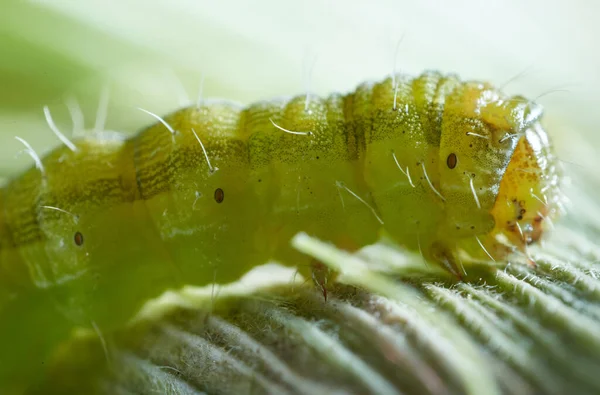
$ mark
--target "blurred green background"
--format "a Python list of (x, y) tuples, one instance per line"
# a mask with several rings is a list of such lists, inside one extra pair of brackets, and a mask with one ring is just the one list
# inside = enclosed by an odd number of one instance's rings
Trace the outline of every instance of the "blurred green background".
[[(134, 0), (112, 1), (22, 1), (4, 0), (0, 17), (0, 174), (11, 175), (31, 164), (28, 156), (14, 157), (22, 148), (13, 136), (26, 138), (38, 152), (45, 152), (59, 143), (44, 122), (42, 107), (48, 104), (60, 129), (69, 136), (73, 127), (65, 102), (75, 97), (83, 108), (86, 128), (94, 128), (96, 111), (103, 90), (110, 94), (105, 128), (130, 133), (153, 121), (134, 107), (141, 107), (162, 115), (182, 105), (187, 97), (194, 102), (204, 77), (203, 96), (225, 98), (245, 102), (301, 93), (308, 89), (305, 76), (310, 69), (310, 88), (318, 93), (349, 90), (365, 80), (380, 79), (392, 71), (397, 42), (403, 37), (397, 52), (397, 70), (415, 75), (426, 68), (458, 73), (465, 79), (486, 79), (500, 85), (520, 75), (506, 86), (506, 91), (540, 98), (563, 160), (591, 168), (598, 141), (594, 134), (597, 116), (600, 62), (594, 42), (600, 33), (597, 22), (600, 4), (588, 1), (399, 1), (254, 1)], [(575, 144), (581, 136), (592, 145)]]

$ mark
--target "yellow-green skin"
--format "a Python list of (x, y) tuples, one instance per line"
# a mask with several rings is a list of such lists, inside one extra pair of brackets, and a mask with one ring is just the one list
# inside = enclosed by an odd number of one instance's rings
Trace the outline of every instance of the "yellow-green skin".
[[(305, 276), (310, 277), (311, 260), (292, 249), (288, 240), (301, 230), (351, 250), (376, 241), (383, 230), (398, 242), (460, 275), (459, 262), (467, 255), (475, 259), (502, 259), (513, 250), (524, 251), (526, 245), (540, 237), (545, 217), (554, 215), (559, 204), (558, 180), (554, 157), (546, 135), (539, 123), (541, 108), (521, 97), (507, 98), (486, 83), (460, 81), (431, 71), (413, 79), (401, 76), (378, 83), (361, 85), (354, 93), (311, 99), (306, 109), (304, 96), (241, 107), (228, 103), (213, 103), (180, 110), (164, 118), (175, 131), (174, 135), (159, 122), (129, 139), (96, 136), (76, 141), (76, 153), (62, 145), (43, 159), (44, 173), (34, 167), (11, 182), (0, 193), (0, 388), (32, 376), (44, 363), (57, 343), (65, 338), (73, 327), (95, 325), (106, 334), (123, 325), (147, 299), (187, 284), (229, 283), (269, 259), (296, 265)], [(204, 145), (212, 170), (192, 128)], [(546, 197), (547, 205), (534, 197)], [(69, 213), (41, 206), (57, 207)]]

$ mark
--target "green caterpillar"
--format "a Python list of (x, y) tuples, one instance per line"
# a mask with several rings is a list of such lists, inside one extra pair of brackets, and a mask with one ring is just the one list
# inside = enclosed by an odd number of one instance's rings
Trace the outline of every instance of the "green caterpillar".
[(97, 325), (107, 333), (124, 324), (146, 300), (185, 284), (202, 285), (234, 281), (252, 268), (272, 259), (297, 265), (300, 272), (323, 286), (326, 278), (307, 257), (292, 249), (288, 240), (300, 230), (350, 250), (375, 242), (382, 232), (460, 277), (465, 260), (500, 260), (515, 252), (526, 253), (526, 246), (538, 240), (560, 206), (560, 177), (551, 144), (540, 124), (542, 108), (520, 96), (507, 97), (487, 83), (463, 82), (454, 76), (429, 71), (414, 79), (398, 75), (375, 84), (363, 84), (350, 94), (263, 102), (244, 107), (220, 101), (179, 110), (129, 139), (106, 135), (84, 138), (59, 148), (0, 190), (0, 337), (3, 351), (0, 361), (0, 382), (16, 372), (24, 374), (33, 353), (42, 361), (75, 325)]

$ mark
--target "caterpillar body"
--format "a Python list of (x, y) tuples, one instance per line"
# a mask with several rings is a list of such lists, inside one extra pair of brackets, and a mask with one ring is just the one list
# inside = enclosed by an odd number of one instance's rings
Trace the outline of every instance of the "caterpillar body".
[(397, 75), (375, 84), (362, 84), (353, 93), (322, 98), (300, 96), (287, 100), (264, 102), (244, 107), (225, 102), (214, 102), (179, 110), (128, 139), (108, 135), (87, 137), (59, 148), (0, 190), (0, 331), (4, 351), (0, 366), (31, 356), (30, 340), (42, 335), (48, 339), (36, 348), (41, 356), (74, 325), (96, 324), (106, 332), (120, 326), (149, 298), (185, 284), (202, 285), (234, 281), (250, 269), (271, 259), (298, 264), (299, 270), (310, 278), (309, 259), (292, 249), (288, 240), (300, 230), (349, 249), (375, 242), (382, 232), (458, 275), (460, 263), (468, 257), (481, 260), (502, 259), (515, 252), (525, 253), (527, 245), (538, 240), (560, 205), (559, 174), (549, 138), (540, 124), (541, 107), (519, 96), (507, 97), (487, 83), (460, 81), (457, 77), (429, 71), (416, 78)]

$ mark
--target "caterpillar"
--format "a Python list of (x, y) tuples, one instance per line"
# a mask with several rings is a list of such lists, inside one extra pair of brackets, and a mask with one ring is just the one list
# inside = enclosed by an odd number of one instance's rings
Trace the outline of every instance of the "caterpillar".
[[(350, 250), (375, 242), (383, 233), (460, 277), (466, 260), (503, 260), (511, 254), (526, 254), (527, 245), (538, 241), (560, 209), (560, 174), (550, 140), (541, 125), (542, 107), (520, 96), (508, 97), (488, 83), (459, 80), (458, 76), (429, 71), (415, 78), (396, 74), (380, 82), (363, 84), (350, 94), (333, 94), (325, 98), (302, 96), (242, 106), (220, 100), (175, 111), (128, 139), (107, 133), (85, 137), (59, 147), (0, 190), (0, 335), (4, 351), (0, 366), (26, 361), (34, 349), (42, 355), (74, 325), (96, 325), (107, 332), (123, 325), (146, 300), (172, 288), (188, 284), (201, 285), (234, 281), (252, 268), (272, 259), (296, 264), (303, 275), (325, 282), (307, 257), (292, 249), (288, 240), (300, 230)], [(45, 342), (32, 346), (29, 340), (43, 335)]]

